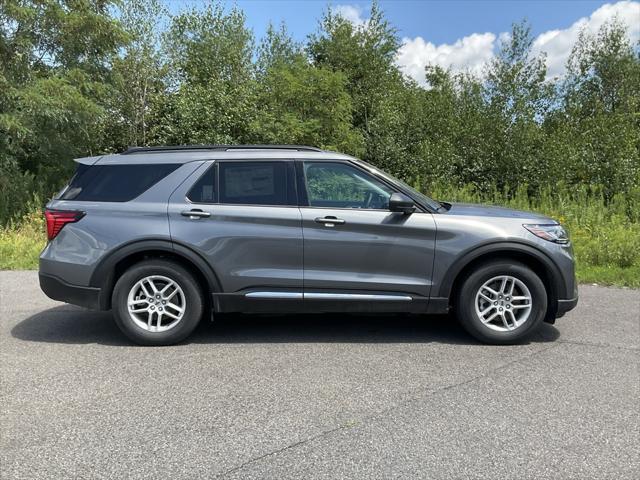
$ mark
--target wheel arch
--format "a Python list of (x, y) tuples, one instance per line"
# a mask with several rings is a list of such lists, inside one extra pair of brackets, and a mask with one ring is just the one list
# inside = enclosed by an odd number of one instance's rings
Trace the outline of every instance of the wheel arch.
[(555, 314), (552, 310), (557, 307), (557, 298), (565, 298), (566, 288), (562, 280), (562, 276), (558, 267), (545, 253), (530, 245), (512, 242), (499, 242), (478, 247), (464, 255), (449, 268), (440, 288), (439, 297), (449, 298), (449, 306), (453, 305), (463, 282), (470, 272), (483, 263), (499, 260), (513, 260), (524, 264), (530, 268), (541, 278), (549, 297), (547, 319), (555, 318)]
[(101, 289), (99, 302), (101, 311), (111, 309), (111, 298), (115, 284), (122, 273), (131, 266), (145, 259), (154, 258), (170, 259), (179, 263), (190, 271), (204, 290), (203, 295), (205, 299), (210, 298), (210, 292), (221, 292), (221, 285), (215, 272), (202, 256), (187, 246), (167, 240), (153, 240), (136, 241), (122, 246), (104, 258), (96, 268), (91, 276), (90, 285)]

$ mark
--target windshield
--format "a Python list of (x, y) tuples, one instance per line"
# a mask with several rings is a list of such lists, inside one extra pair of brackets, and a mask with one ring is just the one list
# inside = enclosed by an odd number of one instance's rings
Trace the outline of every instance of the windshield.
[(382, 177), (388, 181), (392, 183), (400, 186), (404, 189), (408, 190), (412, 196), (420, 202), (428, 206), (434, 210), (439, 210), (443, 208), (441, 204), (420, 192), (414, 188), (402, 181), (364, 162), (362, 162), (365, 166), (376, 174)]

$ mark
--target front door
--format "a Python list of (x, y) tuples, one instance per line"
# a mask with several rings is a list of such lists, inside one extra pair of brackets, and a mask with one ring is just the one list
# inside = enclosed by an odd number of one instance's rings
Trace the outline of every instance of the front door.
[(304, 296), (306, 305), (321, 304), (321, 310), (425, 311), (430, 292), (436, 233), (435, 222), (430, 213), (418, 211), (408, 215), (388, 210), (389, 197), (395, 191), (392, 187), (350, 162), (302, 161), (298, 164), (299, 183), (305, 205), (301, 206), (304, 243)]
[(172, 240), (196, 250), (212, 267), (221, 286), (221, 292), (214, 292), (217, 308), (223, 311), (250, 310), (255, 306), (257, 310), (274, 308), (270, 303), (285, 300), (302, 300), (303, 263), (301, 215), (297, 203), (294, 166), (292, 161), (233, 161), (217, 161), (203, 167), (193, 175), (200, 175), (198, 180), (178, 188), (171, 196), (169, 204), (169, 215)]

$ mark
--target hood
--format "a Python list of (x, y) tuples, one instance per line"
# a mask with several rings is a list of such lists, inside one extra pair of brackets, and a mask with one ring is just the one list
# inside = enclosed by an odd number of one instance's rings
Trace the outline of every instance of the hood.
[(559, 223), (549, 217), (537, 213), (517, 210), (501, 207), (478, 204), (460, 203), (450, 203), (451, 208), (445, 213), (449, 215), (455, 215), (479, 217), (495, 217), (532, 220), (539, 223), (554, 224)]

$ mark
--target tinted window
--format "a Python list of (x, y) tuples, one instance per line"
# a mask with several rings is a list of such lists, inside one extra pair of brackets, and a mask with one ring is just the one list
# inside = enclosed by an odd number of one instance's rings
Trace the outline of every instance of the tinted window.
[(196, 203), (215, 203), (215, 189), (216, 185), (215, 178), (215, 172), (216, 168), (214, 164), (201, 176), (191, 189), (187, 195), (189, 200)]
[(225, 162), (219, 164), (219, 173), (220, 203), (239, 204), (272, 205), (288, 205), (295, 204), (295, 191), (292, 187), (294, 178), (292, 174), (292, 166), (284, 162)]
[(388, 209), (389, 196), (394, 192), (386, 185), (372, 176), (352, 166), (339, 163), (317, 162), (304, 162), (304, 174), (309, 205), (314, 207), (343, 208)]
[(144, 192), (163, 178), (178, 168), (179, 164), (150, 164), (146, 165), (108, 165), (80, 166), (69, 185), (60, 195), (61, 200), (88, 201), (123, 202), (131, 200)]

